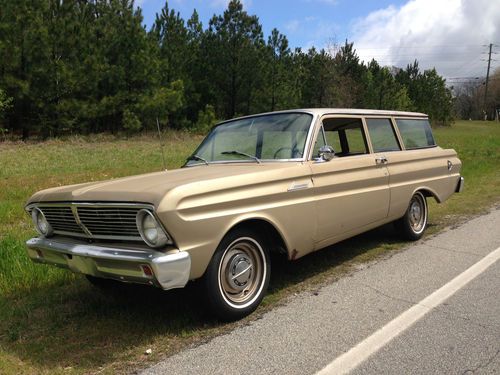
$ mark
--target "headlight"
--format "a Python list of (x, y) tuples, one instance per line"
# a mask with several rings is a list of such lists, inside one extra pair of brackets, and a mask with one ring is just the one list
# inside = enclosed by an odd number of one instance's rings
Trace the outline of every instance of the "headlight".
[(152, 213), (149, 210), (143, 209), (138, 212), (136, 219), (136, 224), (142, 239), (151, 247), (161, 247), (171, 242), (171, 240), (162, 228)]
[(53, 234), (53, 229), (43, 213), (40, 209), (35, 207), (32, 211), (31, 216), (32, 214), (32, 219), (36, 229), (41, 235), (47, 237)]

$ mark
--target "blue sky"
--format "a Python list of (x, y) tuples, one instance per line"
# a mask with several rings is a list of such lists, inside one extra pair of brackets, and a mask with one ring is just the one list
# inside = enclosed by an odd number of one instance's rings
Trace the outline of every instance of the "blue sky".
[[(286, 35), (292, 48), (299, 47), (305, 50), (313, 46), (319, 49), (332, 47), (336, 43), (341, 44), (347, 39), (353, 43), (362, 60), (368, 61), (374, 58), (383, 65), (404, 67), (415, 59), (419, 61), (421, 68), (426, 69), (435, 67), (440, 74), (448, 78), (450, 83), (458, 82), (465, 77), (484, 76), (486, 68), (485, 53), (489, 43), (495, 44), (493, 51), (500, 53), (500, 0), (318, 0), (243, 0), (244, 8), (248, 13), (258, 16), (263, 28), (266, 39), (272, 29), (276, 28)], [(205, 29), (209, 19), (215, 14), (223, 14), (229, 0), (169, 0), (169, 7), (177, 10), (186, 21), (196, 7)], [(155, 15), (165, 4), (165, 0), (135, 0), (143, 10), (144, 21), (148, 28), (154, 23)], [(493, 61), (492, 69), (500, 67), (500, 61)]]
[[(288, 37), (291, 47), (301, 47), (306, 49), (313, 45), (319, 47), (326, 45), (332, 40), (339, 42), (352, 38), (352, 24), (359, 18), (379, 9), (385, 8), (390, 5), (401, 5), (404, 1), (376, 0), (353, 1), (331, 0), (248, 0), (243, 2), (245, 11), (258, 16), (263, 27), (266, 39), (272, 29), (276, 28)], [(215, 14), (222, 14), (227, 6), (227, 1), (221, 0), (169, 0), (169, 7), (179, 11), (182, 17), (187, 20), (196, 7), (205, 28), (210, 18)], [(145, 23), (149, 26), (153, 23), (156, 14), (165, 4), (165, 0), (144, 0), (137, 2), (142, 6)]]

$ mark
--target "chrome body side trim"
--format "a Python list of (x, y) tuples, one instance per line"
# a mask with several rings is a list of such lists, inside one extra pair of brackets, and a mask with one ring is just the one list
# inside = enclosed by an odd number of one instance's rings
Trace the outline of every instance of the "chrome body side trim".
[[(85, 243), (80, 241), (60, 238), (51, 239), (43, 238), (32, 238), (26, 242), (28, 255), (33, 262), (53, 265), (76, 272), (97, 277), (113, 279), (126, 282), (155, 285), (165, 290), (184, 287), (189, 280), (191, 265), (191, 259), (188, 252), (173, 249), (165, 253), (146, 248), (134, 247), (126, 248)], [(150, 266), (154, 274), (150, 276), (145, 274), (141, 266)]]

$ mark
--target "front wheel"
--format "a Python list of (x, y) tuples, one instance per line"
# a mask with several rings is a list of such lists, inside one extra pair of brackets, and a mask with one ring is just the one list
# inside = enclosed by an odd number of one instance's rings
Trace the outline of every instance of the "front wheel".
[(415, 241), (421, 238), (427, 226), (428, 218), (428, 208), (425, 196), (420, 192), (416, 192), (412, 197), (404, 216), (395, 222), (395, 225), (398, 232), (404, 239)]
[(219, 245), (205, 273), (203, 283), (210, 311), (219, 319), (228, 321), (239, 319), (253, 312), (261, 302), (266, 292), (270, 277), (270, 260), (266, 241), (257, 233), (251, 230), (234, 230), (227, 234)]

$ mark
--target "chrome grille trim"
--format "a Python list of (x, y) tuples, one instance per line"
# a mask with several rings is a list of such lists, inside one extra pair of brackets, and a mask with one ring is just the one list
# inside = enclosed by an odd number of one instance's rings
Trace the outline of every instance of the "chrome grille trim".
[(85, 233), (87, 236), (91, 237), (92, 235), (92, 233), (82, 224), (78, 214), (77, 207), (76, 205), (71, 205), (71, 209), (74, 217), (77, 223)]
[(78, 202), (70, 202), (68, 203), (37, 203), (29, 205), (26, 209), (30, 213), (35, 206), (42, 211), (53, 228), (55, 234), (92, 239), (122, 240), (143, 242), (138, 230), (136, 223), (136, 215), (139, 210), (144, 209), (149, 209), (154, 215), (154, 206), (146, 204), (124, 203), (100, 203)]

